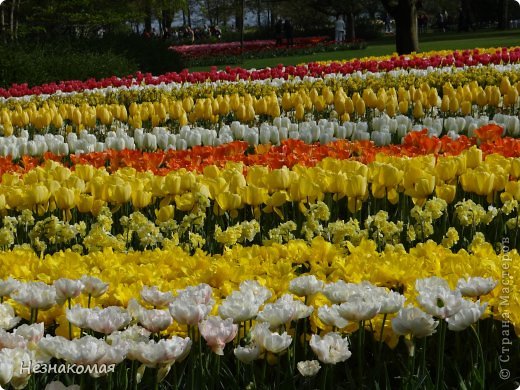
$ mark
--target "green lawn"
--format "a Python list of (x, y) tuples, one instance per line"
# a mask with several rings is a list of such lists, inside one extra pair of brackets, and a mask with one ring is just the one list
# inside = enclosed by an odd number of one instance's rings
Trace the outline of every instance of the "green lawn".
[[(470, 49), (478, 47), (489, 47), (516, 46), (520, 45), (520, 30), (510, 30), (508, 31), (493, 31), (458, 33), (430, 33), (420, 37), (419, 47), (421, 52), (434, 50), (457, 49)], [(276, 57), (257, 59), (246, 59), (240, 64), (229, 64), (233, 67), (238, 65), (246, 69), (255, 68), (273, 67), (279, 64), (289, 65), (293, 65), (315, 61), (330, 60), (337, 60), (357, 58), (372, 56), (388, 55), (395, 52), (395, 44), (393, 38), (389, 37), (377, 41), (369, 42), (367, 49), (319, 53), (302, 56)], [(210, 67), (192, 67), (189, 71), (207, 71)], [(227, 65), (220, 65), (220, 70)]]

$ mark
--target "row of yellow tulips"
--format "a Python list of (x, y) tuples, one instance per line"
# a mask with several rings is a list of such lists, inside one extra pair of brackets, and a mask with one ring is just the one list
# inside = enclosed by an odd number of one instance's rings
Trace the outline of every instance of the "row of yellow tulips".
[(416, 86), (403, 87), (383, 86), (376, 89), (369, 87), (355, 92), (350, 88), (342, 86), (339, 82), (335, 85), (327, 86), (321, 81), (308, 85), (304, 84), (294, 91), (274, 90), (240, 94), (241, 93), (217, 94), (194, 99), (189, 95), (183, 98), (161, 93), (152, 100), (146, 100), (141, 103), (131, 100), (129, 104), (119, 102), (94, 104), (79, 98), (72, 103), (54, 102), (52, 99), (41, 104), (31, 103), (24, 107), (20, 104), (0, 109), (0, 124), (3, 128), (3, 135), (11, 135), (15, 128), (35, 127), (39, 131), (48, 130), (50, 126), (62, 130), (67, 124), (72, 125), (77, 129), (87, 128), (94, 129), (98, 124), (109, 125), (116, 120), (128, 124), (134, 128), (139, 128), (148, 123), (155, 127), (173, 121), (179, 125), (194, 124), (201, 121), (215, 123), (229, 114), (241, 122), (252, 123), (258, 115), (276, 118), (283, 112), (288, 113), (300, 122), (308, 112), (321, 112), (333, 110), (346, 122), (353, 117), (364, 117), (368, 111), (376, 109), (392, 117), (399, 113), (412, 115), (416, 119), (421, 119), (429, 109), (438, 108), (442, 113), (456, 115), (470, 115), (476, 108), (480, 110), (501, 108), (511, 110), (518, 105), (520, 86), (520, 81), (511, 82), (509, 77), (503, 77), (498, 84), (480, 84), (474, 80), (463, 83), (455, 87), (449, 82), (444, 83), (439, 89), (429, 83), (427, 77)]
[(220, 211), (231, 211), (247, 206), (265, 206), (264, 211), (270, 212), (288, 202), (311, 202), (323, 199), (326, 193), (332, 193), (337, 200), (346, 197), (362, 201), (371, 193), (376, 198), (386, 198), (393, 203), (397, 203), (400, 193), (412, 197), (415, 203), (422, 204), (426, 198), (435, 195), (450, 203), (455, 199), (457, 183), (466, 192), (488, 197), (490, 203), (498, 201), (498, 193), (503, 202), (515, 199), (520, 201), (520, 159), (491, 154), (484, 160), (480, 149), (473, 147), (454, 157), (440, 157), (428, 156), (408, 158), (378, 155), (375, 162), (366, 165), (356, 161), (325, 159), (313, 167), (296, 166), (292, 168), (271, 169), (263, 166), (253, 166), (246, 169), (239, 163), (229, 163), (224, 170), (214, 166), (205, 167), (202, 174), (180, 170), (171, 172), (165, 176), (154, 175), (150, 172), (138, 172), (132, 168), (123, 168), (110, 175), (105, 169), (97, 169), (88, 165), (76, 165), (74, 171), (48, 160), (44, 166), (35, 168), (22, 176), (14, 173), (4, 173), (0, 187), (0, 209), (16, 209), (57, 208), (67, 210), (77, 207), (80, 212), (96, 212), (103, 204), (121, 205), (131, 202), (136, 209), (146, 207), (158, 199), (163, 207), (172, 204), (182, 211), (193, 210), (198, 195), (215, 201)]

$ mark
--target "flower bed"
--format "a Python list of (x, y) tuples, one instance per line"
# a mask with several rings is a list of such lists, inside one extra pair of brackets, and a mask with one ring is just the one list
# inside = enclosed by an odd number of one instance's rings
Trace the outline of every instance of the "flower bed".
[[(232, 56), (239, 55), (241, 51), (246, 52), (270, 51), (277, 48), (275, 40), (250, 40), (248, 41), (244, 41), (242, 48), (240, 42), (228, 42), (203, 44), (185, 45), (176, 45), (169, 48), (176, 51), (184, 56), (192, 58), (212, 56)], [(329, 37), (296, 37), (294, 40), (294, 48), (301, 48), (327, 42)]]
[(518, 48), (383, 58), (248, 71), (240, 69), (196, 74), (140, 75), (119, 79), (10, 89), (0, 103), (0, 214), (0, 385), (15, 388), (61, 388), (65, 385), (104, 388), (330, 388), (339, 383), (355, 388), (495, 388), (512, 384), (520, 354), (519, 259), (520, 144)]

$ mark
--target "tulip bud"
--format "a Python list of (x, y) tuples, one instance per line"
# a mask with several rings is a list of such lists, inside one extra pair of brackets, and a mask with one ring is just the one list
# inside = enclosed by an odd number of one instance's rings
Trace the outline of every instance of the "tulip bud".
[(404, 100), (399, 102), (399, 112), (404, 115), (406, 115), (408, 112), (409, 107), (408, 106), (408, 101)]
[(416, 101), (414, 105), (413, 114), (413, 115), (415, 119), (419, 119), (423, 117), (425, 115), (423, 109), (422, 104), (420, 101)]
[(364, 116), (366, 111), (365, 104), (365, 103), (363, 99), (359, 99), (356, 103), (355, 106), (355, 110), (357, 115), (360, 116)]

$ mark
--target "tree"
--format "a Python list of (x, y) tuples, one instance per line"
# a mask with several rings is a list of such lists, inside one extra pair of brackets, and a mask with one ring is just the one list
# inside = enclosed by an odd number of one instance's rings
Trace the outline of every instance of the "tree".
[(418, 41), (417, 10), (417, 6), (418, 0), (381, 0), (383, 5), (389, 14), (395, 19), (396, 27), (396, 50), (398, 54), (408, 54), (412, 52), (417, 52), (419, 48)]

